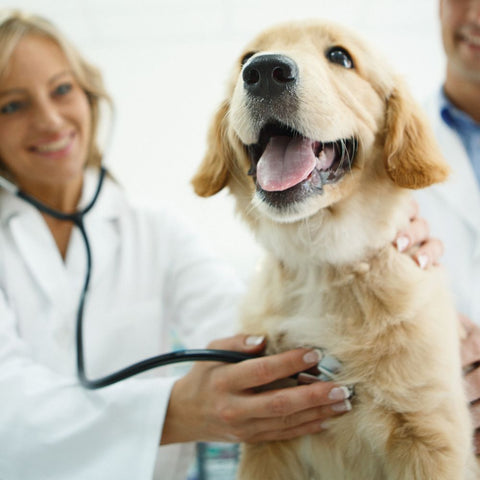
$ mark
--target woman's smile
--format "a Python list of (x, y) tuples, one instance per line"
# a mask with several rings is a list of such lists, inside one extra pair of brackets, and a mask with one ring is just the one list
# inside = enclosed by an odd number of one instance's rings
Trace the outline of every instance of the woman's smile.
[(73, 149), (76, 138), (76, 133), (74, 131), (61, 135), (54, 139), (40, 141), (29, 148), (30, 151), (47, 158), (62, 158), (70, 154)]

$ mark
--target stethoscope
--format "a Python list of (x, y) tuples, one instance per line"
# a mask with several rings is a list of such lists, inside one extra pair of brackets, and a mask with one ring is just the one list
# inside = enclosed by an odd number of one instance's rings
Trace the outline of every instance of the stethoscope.
[(108, 386), (151, 369), (175, 363), (198, 361), (209, 361), (235, 363), (256, 357), (255, 356), (239, 352), (223, 350), (205, 349), (191, 349), (174, 351), (145, 359), (103, 377), (95, 379), (88, 379), (85, 370), (85, 360), (83, 344), (83, 326), (84, 308), (89, 288), (92, 265), (92, 254), (89, 240), (84, 223), (84, 217), (94, 206), (100, 194), (107, 171), (103, 166), (100, 168), (96, 191), (87, 206), (72, 213), (63, 213), (45, 205), (35, 198), (23, 191), (10, 181), (0, 175), (0, 186), (33, 206), (42, 212), (57, 219), (71, 222), (79, 229), (85, 245), (87, 267), (83, 286), (78, 303), (76, 318), (76, 347), (77, 375), (82, 385), (88, 389), (96, 389)]

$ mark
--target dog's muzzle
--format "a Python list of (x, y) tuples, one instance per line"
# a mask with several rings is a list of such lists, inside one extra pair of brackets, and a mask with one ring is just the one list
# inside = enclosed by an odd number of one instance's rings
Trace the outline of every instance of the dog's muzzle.
[(265, 53), (256, 53), (245, 62), (242, 71), (245, 112), (249, 118), (249, 123), (257, 142), (245, 144), (251, 163), (250, 174), (255, 182), (258, 198), (275, 209), (282, 210), (296, 203), (301, 203), (311, 197), (323, 193), (324, 185), (338, 182), (351, 170), (357, 149), (357, 140), (353, 137), (336, 139), (326, 142), (308, 136), (291, 126), (298, 125), (298, 110), (300, 104), (297, 91), (301, 82), (298, 65), (293, 59), (283, 54)]

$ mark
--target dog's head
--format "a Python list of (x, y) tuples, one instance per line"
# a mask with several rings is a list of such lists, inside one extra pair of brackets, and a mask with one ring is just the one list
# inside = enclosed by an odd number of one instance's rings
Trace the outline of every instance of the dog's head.
[(196, 193), (202, 196), (212, 196), (227, 185), (234, 194), (242, 212), (251, 222), (261, 218), (283, 223), (295, 222), (317, 214), (326, 207), (331, 208), (375, 182), (388, 184), (394, 188), (421, 188), (445, 179), (448, 171), (425, 120), (398, 77), (393, 74), (380, 56), (353, 33), (338, 26), (320, 22), (298, 22), (276, 26), (262, 33), (248, 45), (235, 66), (227, 97), (216, 114), (210, 131), (207, 153), (193, 181)]

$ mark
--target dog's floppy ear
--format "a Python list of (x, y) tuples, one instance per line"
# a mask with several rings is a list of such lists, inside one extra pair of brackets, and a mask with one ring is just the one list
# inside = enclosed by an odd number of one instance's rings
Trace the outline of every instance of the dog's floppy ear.
[(438, 182), (444, 181), (448, 176), (449, 168), (444, 159), (434, 138), (433, 132), (426, 117), (403, 86), (399, 84), (392, 92), (387, 101), (386, 136), (384, 151), (385, 168), (390, 178), (399, 186), (412, 189), (422, 188)]
[(207, 150), (202, 162), (191, 182), (197, 195), (204, 197), (208, 197), (217, 193), (227, 185), (230, 176), (229, 169), (230, 159), (234, 156), (227, 138), (227, 115), (229, 108), (229, 103), (226, 99), (221, 105), (214, 117), (209, 131), (207, 145)]

